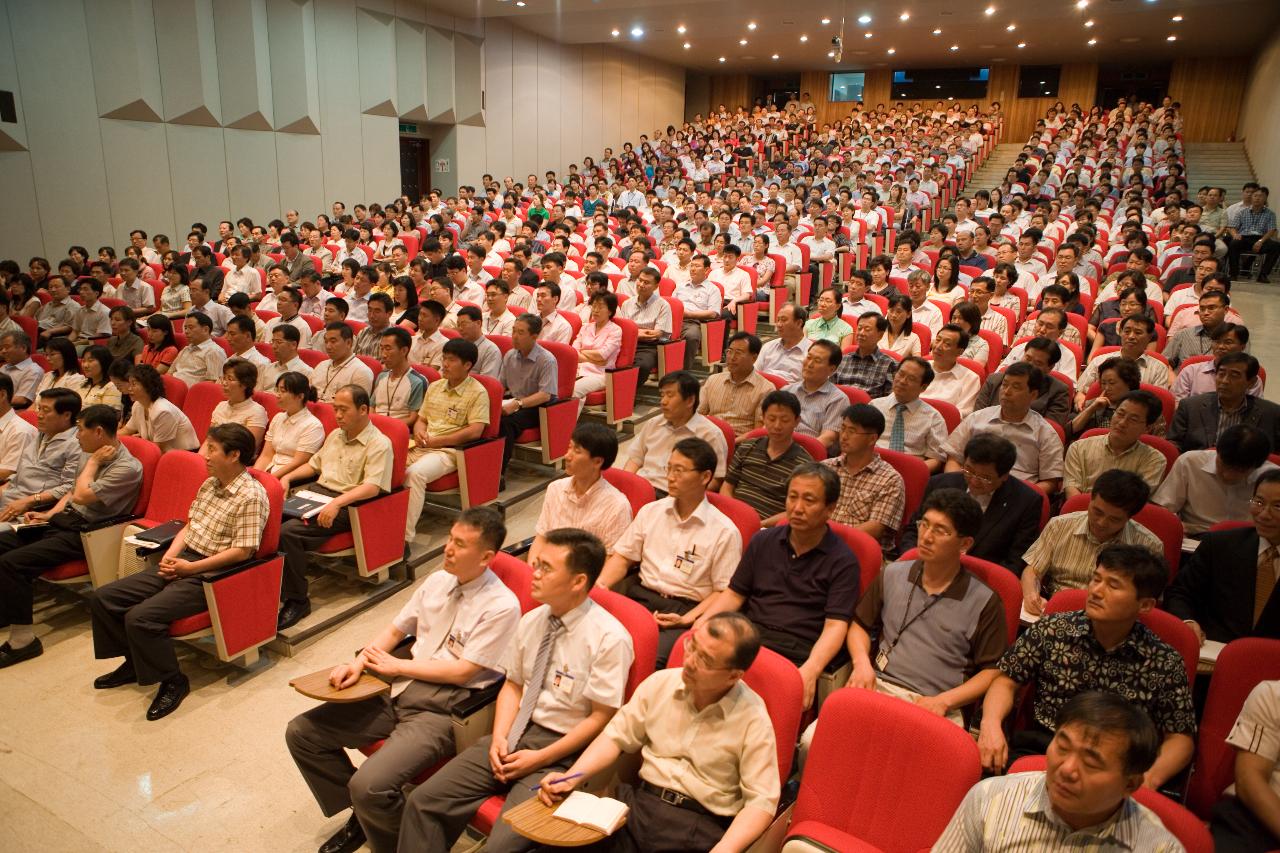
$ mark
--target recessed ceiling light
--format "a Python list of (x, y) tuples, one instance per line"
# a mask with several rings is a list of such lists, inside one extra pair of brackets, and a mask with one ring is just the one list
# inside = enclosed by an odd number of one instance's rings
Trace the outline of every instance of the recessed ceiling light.
[(522, 8), (526, 6), (527, 4), (523, 1), (525, 0), (517, 0), (516, 4), (515, 5)]
[(799, 39), (800, 42), (803, 43), (808, 41), (808, 36), (806, 35), (801, 35)]
[(718, 62), (722, 63), (726, 62), (726, 57), (724, 56), (720, 56)]
[(949, 49), (952, 51), (957, 51), (959, 50), (959, 46), (957, 45), (952, 45)]
[(743, 46), (745, 46), (748, 44), (748, 40), (744, 38), (739, 40), (739, 44)]
[(943, 31), (939, 28), (932, 30), (932, 34), (935, 36), (941, 35)]
[(1175, 41), (1177, 40), (1177, 36), (1175, 35), (1170, 35), (1167, 37), (1167, 41)]
[(620, 32), (618, 29), (614, 28), (611, 32), (611, 36), (616, 38), (620, 36)]
[(679, 25), (677, 28), (677, 33), (682, 35), (686, 33), (687, 29), (685, 25)]
[(1021, 42), (1017, 44), (1017, 48), (1021, 49), (1026, 47), (1026, 43), (1025, 42)]
[(754, 22), (749, 22), (747, 25), (747, 29), (753, 31), (757, 28), (757, 24)]
[(941, 85), (935, 85), (935, 89), (940, 89), (942, 88)]
[(864, 24), (869, 24), (872, 19), (870, 15), (864, 14), (857, 19), (859, 23)]
[(908, 21), (910, 18), (910, 12), (904, 12), (898, 17), (902, 21)]
[(779, 54), (774, 53), (771, 57), (771, 59), (776, 60), (780, 59)]
[(887, 54), (892, 55), (896, 54), (896, 49), (891, 47), (892, 48), (887, 49)]
[(636, 26), (630, 30), (630, 34), (634, 37), (638, 38), (644, 36), (644, 31), (642, 27)]
[(1085, 28), (1091, 28), (1095, 25), (1095, 21), (1091, 19), (1085, 22), (1084, 25)]
[(869, 31), (868, 31), (864, 33), (864, 38), (869, 39), (873, 37), (873, 33)]
[(1087, 44), (1091, 46), (1096, 45), (1098, 40), (1096, 38), (1092, 38), (1088, 40)]
[(1076, 5), (1075, 3), (1077, 9), (1082, 9), (1086, 8), (1088, 4), (1088, 0), (1077, 0)]
[(831, 23), (831, 19), (826, 17), (825, 17), (821, 19), (820, 23), (823, 25), (827, 25)]
[(684, 42), (686, 43), (683, 43), (683, 48), (686, 49), (690, 49), (692, 44), (688, 42)]
[(996, 9), (992, 6), (987, 6), (983, 13), (987, 16), (991, 16), (995, 14)]
[(1176, 15), (1171, 18), (1172, 22), (1178, 23), (1183, 21), (1183, 15)]
[(1010, 23), (1006, 28), (1007, 31), (1011, 32), (1015, 30), (1016, 30), (1016, 24), (1015, 24)]
[(827, 55), (830, 58), (834, 58), (835, 54), (835, 52), (833, 51), (829, 51)]

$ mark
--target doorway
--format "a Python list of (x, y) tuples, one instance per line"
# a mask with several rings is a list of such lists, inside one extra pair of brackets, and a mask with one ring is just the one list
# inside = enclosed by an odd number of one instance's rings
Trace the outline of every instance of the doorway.
[(400, 136), (400, 147), (401, 193), (416, 201), (426, 195), (430, 189), (430, 159), (429, 140), (417, 137)]

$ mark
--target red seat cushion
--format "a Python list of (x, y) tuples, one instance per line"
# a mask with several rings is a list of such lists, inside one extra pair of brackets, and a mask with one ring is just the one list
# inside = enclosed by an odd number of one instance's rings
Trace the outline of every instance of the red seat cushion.
[(493, 827), (498, 823), (505, 800), (505, 796), (490, 796), (480, 807), (471, 821), (471, 825), (486, 835), (492, 832)]
[(340, 533), (335, 535), (318, 548), (316, 549), (317, 553), (326, 554), (342, 551), (354, 548), (354, 536), (351, 531)]
[(516, 443), (526, 443), (539, 441), (541, 437), (539, 428), (535, 427), (524, 430), (516, 438)]
[(606, 402), (606, 391), (596, 391), (588, 393), (585, 399), (585, 405), (604, 405)]
[(211, 627), (211, 616), (207, 610), (198, 614), (172, 621), (169, 631), (170, 636), (181, 636), (203, 630)]
[(41, 577), (46, 580), (55, 581), (67, 580), (87, 576), (89, 571), (86, 561), (82, 559), (67, 562), (42, 574)]
[(430, 483), (426, 487), (426, 491), (431, 492), (441, 492), (459, 488), (459, 479), (457, 473), (455, 472), (446, 475)]

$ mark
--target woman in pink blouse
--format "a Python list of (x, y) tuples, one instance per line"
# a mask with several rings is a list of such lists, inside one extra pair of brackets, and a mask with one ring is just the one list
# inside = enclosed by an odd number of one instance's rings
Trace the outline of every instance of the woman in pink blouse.
[(585, 397), (591, 392), (603, 390), (606, 385), (606, 370), (615, 367), (618, 354), (621, 348), (622, 330), (620, 326), (612, 322), (618, 306), (617, 297), (612, 292), (596, 292), (589, 300), (591, 310), (588, 323), (584, 324), (573, 343), (579, 354), (579, 365), (574, 390), (574, 397), (580, 400), (579, 413), (585, 404)]
[(769, 298), (768, 289), (775, 271), (775, 261), (767, 255), (768, 247), (768, 239), (763, 235), (755, 235), (752, 242), (753, 252), (743, 257), (739, 262), (739, 266), (755, 269), (757, 274), (757, 299), (765, 301)]

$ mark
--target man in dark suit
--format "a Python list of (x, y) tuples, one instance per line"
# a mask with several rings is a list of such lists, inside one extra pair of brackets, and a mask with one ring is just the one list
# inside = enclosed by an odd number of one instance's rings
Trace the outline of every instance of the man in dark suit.
[[(1036, 337), (1026, 343), (1023, 360), (1039, 368), (1045, 379), (1045, 387), (1031, 404), (1031, 409), (1049, 420), (1056, 422), (1065, 429), (1071, 419), (1072, 391), (1066, 384), (1050, 375), (1059, 361), (1061, 349), (1057, 343), (1045, 337)], [(988, 377), (979, 392), (975, 404), (975, 410), (997, 405), (1004, 372), (1000, 371)]]
[(1273, 448), (1280, 447), (1280, 405), (1247, 394), (1259, 375), (1259, 361), (1245, 352), (1226, 353), (1219, 359), (1215, 378), (1217, 391), (1190, 396), (1179, 403), (1167, 437), (1184, 452), (1215, 447), (1222, 431), (1238, 422), (1259, 428), (1269, 437)]
[[(963, 471), (935, 475), (930, 480), (924, 496), (943, 488), (959, 489), (971, 495), (983, 509), (981, 525), (967, 554), (1004, 566), (1016, 574), (1022, 567), (1021, 556), (1038, 537), (1044, 497), (1037, 489), (1009, 475), (1017, 456), (1015, 447), (1008, 439), (992, 434), (977, 434), (965, 445)], [(904, 531), (900, 547), (905, 551), (917, 545), (916, 523), (922, 516), (919, 509)]]
[(1197, 634), (1202, 644), (1206, 639), (1226, 643), (1242, 637), (1280, 638), (1280, 600), (1272, 594), (1280, 559), (1280, 470), (1270, 470), (1259, 476), (1250, 505), (1254, 526), (1206, 533), (1191, 559), (1182, 566), (1165, 596), (1165, 609), (1187, 622)]

